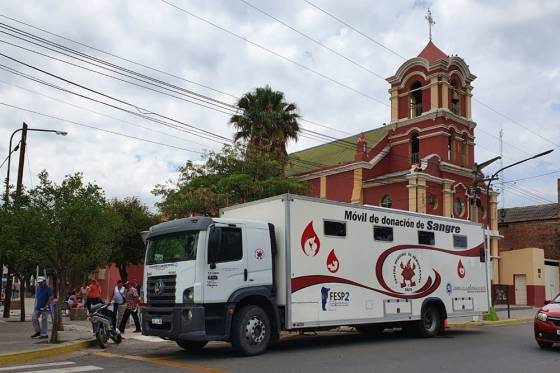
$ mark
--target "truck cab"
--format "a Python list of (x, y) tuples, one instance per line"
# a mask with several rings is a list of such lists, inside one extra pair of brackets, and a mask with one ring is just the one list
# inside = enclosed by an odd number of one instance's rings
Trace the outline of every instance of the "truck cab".
[[(259, 340), (274, 338), (278, 333), (278, 319), (275, 302), (275, 292), (273, 284), (274, 228), (271, 224), (259, 221), (200, 217), (174, 220), (151, 227), (147, 236), (144, 285), (145, 293), (143, 316), (143, 334), (176, 341), (179, 346), (189, 350), (201, 348), (210, 340), (231, 341), (238, 350), (245, 354), (253, 354)], [(250, 318), (241, 326), (234, 327), (234, 323), (245, 306), (259, 307), (257, 314)], [(240, 334), (232, 337), (232, 330)]]

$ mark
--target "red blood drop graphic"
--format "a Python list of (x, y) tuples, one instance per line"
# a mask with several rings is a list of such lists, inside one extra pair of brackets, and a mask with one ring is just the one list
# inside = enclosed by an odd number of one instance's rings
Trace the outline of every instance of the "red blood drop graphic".
[(460, 278), (464, 278), (465, 276), (465, 269), (461, 261), (460, 259), (457, 267), (457, 271), (458, 275)]
[(301, 246), (303, 251), (305, 255), (310, 256), (316, 256), (320, 249), (320, 242), (318, 237), (313, 228), (313, 222), (311, 221), (306, 227), (302, 233), (301, 242)]
[(339, 260), (338, 259), (335, 254), (334, 249), (332, 249), (329, 254), (327, 258), (327, 268), (331, 273), (335, 273), (339, 270), (340, 266)]

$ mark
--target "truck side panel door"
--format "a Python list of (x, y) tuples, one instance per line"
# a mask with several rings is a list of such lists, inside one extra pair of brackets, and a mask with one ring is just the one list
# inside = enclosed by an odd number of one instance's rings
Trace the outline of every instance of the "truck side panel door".
[(270, 238), (270, 232), (266, 229), (251, 228), (247, 230), (247, 243), (248, 278), (249, 283), (248, 286), (267, 286), (272, 285), (272, 258)]
[(249, 286), (247, 263), (247, 248), (245, 227), (241, 225), (231, 225), (217, 224), (210, 228), (208, 236), (208, 246), (206, 266), (206, 278), (204, 281), (204, 303), (222, 303), (226, 302), (231, 294), (237, 289)]

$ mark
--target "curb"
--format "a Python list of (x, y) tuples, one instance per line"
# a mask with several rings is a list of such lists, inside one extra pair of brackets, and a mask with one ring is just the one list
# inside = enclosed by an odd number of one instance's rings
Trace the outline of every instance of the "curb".
[(475, 327), (496, 326), (516, 325), (528, 323), (534, 321), (534, 316), (529, 318), (524, 318), (510, 319), (494, 321), (485, 321), (458, 323), (449, 323), (448, 329), (463, 329)]
[(42, 358), (51, 357), (54, 355), (68, 353), (91, 347), (95, 345), (95, 339), (90, 339), (88, 340), (84, 340), (73, 342), (68, 342), (58, 345), (37, 350), (31, 350), (13, 353), (0, 354), (0, 366), (33, 360)]

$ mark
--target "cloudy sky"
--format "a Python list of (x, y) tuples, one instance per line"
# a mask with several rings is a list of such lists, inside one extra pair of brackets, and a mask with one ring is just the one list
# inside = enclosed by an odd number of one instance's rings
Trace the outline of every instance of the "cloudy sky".
[[(473, 117), (477, 124), (476, 159), (480, 162), (499, 154), (498, 132), (504, 130), (504, 165), (548, 149), (556, 149), (551, 156), (512, 169), (506, 175), (506, 182), (505, 206), (521, 206), (557, 201), (556, 181), (560, 173), (560, 1), (477, 1), (457, 0), (425, 1), (295, 0), (283, 1), (243, 0), (165, 0), (154, 0), (30, 1), (3, 1), (0, 40), (0, 158), (6, 158), (10, 134), (25, 121), (31, 128), (62, 129), (70, 134), (64, 137), (46, 133), (29, 133), (24, 184), (29, 187), (37, 183), (36, 173), (45, 168), (57, 182), (67, 174), (82, 171), (86, 179), (94, 181), (104, 188), (108, 197), (140, 196), (150, 207), (156, 201), (150, 192), (155, 185), (177, 177), (176, 168), (188, 160), (200, 160), (202, 151), (221, 148), (219, 137), (195, 134), (188, 124), (231, 139), (230, 115), (188, 102), (185, 89), (227, 103), (258, 86), (269, 85), (284, 92), (288, 100), (297, 104), (302, 117), (317, 124), (303, 122), (303, 128), (337, 137), (375, 128), (389, 121), (388, 84), (382, 78), (392, 76), (405, 58), (415, 57), (429, 40), (425, 13), (429, 6), (435, 19), (434, 42), (445, 52), (463, 57), (475, 75)], [(179, 87), (175, 92), (144, 84), (157, 92), (110, 78), (131, 79), (24, 41), (22, 31)], [(33, 81), (14, 72), (129, 110), (125, 112)], [(291, 152), (321, 143), (313, 139), (303, 138), (289, 147)], [(106, 76), (49, 58), (44, 54), (101, 72)], [(72, 85), (31, 67), (34, 67), (81, 85)], [(321, 8), (344, 21), (345, 25), (317, 9)], [(16, 161), (12, 163), (12, 181), (16, 175)], [(332, 52), (309, 39), (325, 44)], [(217, 110), (215, 102), (206, 105)]]

